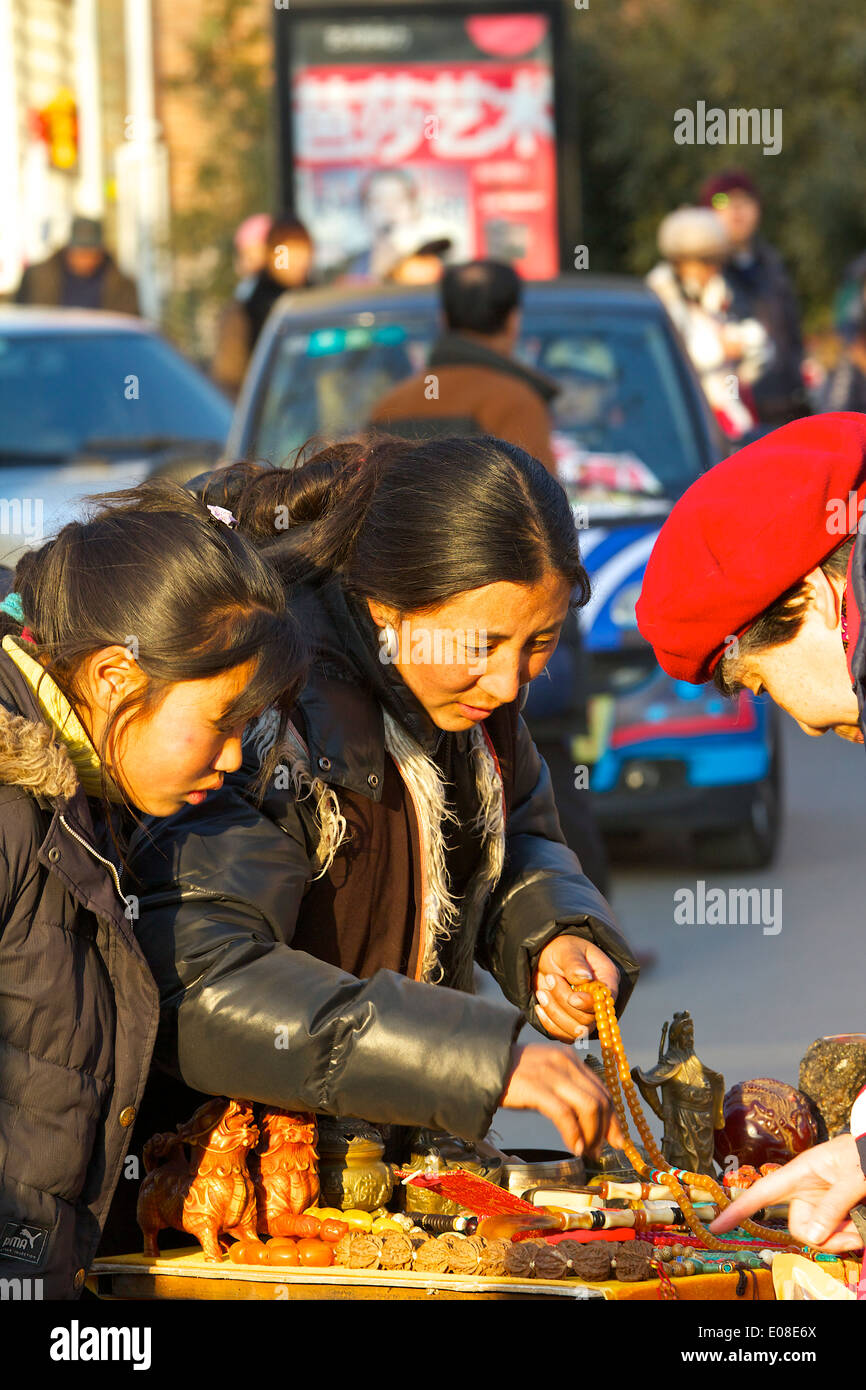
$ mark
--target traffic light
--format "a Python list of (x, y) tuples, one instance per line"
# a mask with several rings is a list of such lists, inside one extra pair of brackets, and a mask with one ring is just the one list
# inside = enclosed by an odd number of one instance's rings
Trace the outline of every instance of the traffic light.
[(37, 134), (48, 146), (50, 163), (55, 168), (68, 171), (75, 166), (78, 156), (78, 124), (77, 107), (74, 96), (70, 89), (64, 87), (59, 89), (50, 103), (34, 114), (34, 124)]

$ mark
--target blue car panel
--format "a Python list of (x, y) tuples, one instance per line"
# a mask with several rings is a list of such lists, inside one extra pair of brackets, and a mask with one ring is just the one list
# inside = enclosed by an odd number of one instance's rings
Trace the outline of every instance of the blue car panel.
[[(608, 709), (587, 739), (577, 738), (574, 745), (575, 762), (585, 761), (592, 767), (591, 786), (599, 798), (622, 786), (624, 768), (638, 762), (680, 764), (683, 787), (705, 788), (759, 782), (769, 775), (771, 762), (770, 717), (765, 700), (744, 692), (734, 701), (726, 699), (712, 686), (696, 686), (670, 678), (653, 662), (628, 690), (594, 692), (590, 704)], [(656, 525), (622, 525), (614, 528), (590, 527), (582, 537), (581, 552), (592, 583), (592, 597), (580, 615), (583, 640), (588, 654), (622, 652), (626, 667), (629, 653), (643, 645), (635, 625), (634, 606), (658, 529)]]

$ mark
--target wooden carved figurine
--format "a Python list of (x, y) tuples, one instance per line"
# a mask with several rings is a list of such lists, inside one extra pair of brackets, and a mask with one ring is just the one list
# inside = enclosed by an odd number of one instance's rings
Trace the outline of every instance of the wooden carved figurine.
[[(686, 1011), (675, 1013), (671, 1024), (665, 1023), (662, 1032), (657, 1065), (645, 1073), (635, 1066), (631, 1074), (645, 1100), (664, 1124), (662, 1151), (669, 1164), (691, 1172), (712, 1174), (715, 1131), (723, 1126), (724, 1078), (701, 1062), (694, 1051), (694, 1026), (690, 1014)], [(663, 1050), (669, 1027), (668, 1050)]]
[(273, 1236), (288, 1235), (294, 1232), (282, 1227), (282, 1217), (300, 1214), (316, 1203), (319, 1193), (316, 1116), (308, 1112), (291, 1112), (278, 1109), (263, 1109), (260, 1120), (260, 1140), (256, 1151), (250, 1155), (250, 1168), (255, 1188), (258, 1232)]
[(257, 1242), (254, 1185), (247, 1166), (247, 1154), (260, 1137), (250, 1102), (220, 1097), (203, 1104), (186, 1123), (178, 1126), (175, 1133), (155, 1134), (145, 1145), (143, 1155), (146, 1172), (138, 1198), (137, 1218), (144, 1235), (144, 1252), (147, 1257), (158, 1258), (158, 1231), (167, 1227), (186, 1231), (198, 1238), (209, 1262), (220, 1262), (229, 1243), (221, 1238), (224, 1233)]

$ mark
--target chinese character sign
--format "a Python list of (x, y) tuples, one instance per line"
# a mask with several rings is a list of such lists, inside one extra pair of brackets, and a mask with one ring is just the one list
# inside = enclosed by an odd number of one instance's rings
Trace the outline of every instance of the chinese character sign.
[[(300, 215), (314, 231), (321, 267), (359, 278), (380, 278), (394, 262), (430, 241), (448, 238), (453, 260), (485, 255), (510, 260), (528, 278), (547, 278), (557, 273), (555, 130), (553, 116), (553, 83), (547, 19), (536, 14), (516, 17), (532, 23), (516, 30), (511, 15), (508, 47), (527, 47), (527, 51), (502, 55), (502, 45), (488, 42), (498, 34), (475, 20), (413, 18), (387, 28), (392, 46), (411, 53), (370, 61), (377, 28), (358, 22), (354, 26), (318, 24), (315, 60), (296, 63), (293, 83), (296, 183)], [(330, 41), (341, 61), (324, 61)], [(484, 40), (498, 52), (483, 52), (478, 40)], [(354, 30), (356, 50), (347, 61)], [(429, 55), (422, 59), (413, 50), (423, 47)], [(405, 42), (394, 43), (394, 30)]]

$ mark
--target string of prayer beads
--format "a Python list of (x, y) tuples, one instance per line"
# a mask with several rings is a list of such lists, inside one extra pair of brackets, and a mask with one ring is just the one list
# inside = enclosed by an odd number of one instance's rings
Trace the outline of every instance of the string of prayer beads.
[[(641, 1106), (628, 1064), (611, 993), (602, 981), (593, 980), (580, 983), (580, 991), (592, 996), (606, 1082), (625, 1141), (623, 1148), (633, 1168), (646, 1181), (663, 1184), (673, 1190), (687, 1225), (702, 1246), (723, 1251), (737, 1248), (736, 1241), (726, 1241), (708, 1232), (697, 1216), (685, 1188), (686, 1184), (710, 1193), (722, 1209), (729, 1205), (729, 1200), (721, 1186), (708, 1176), (668, 1166), (656, 1144)], [(802, 1249), (790, 1234), (743, 1219), (742, 1228), (757, 1238), (776, 1245), (788, 1245), (798, 1250)], [(648, 1155), (656, 1167), (652, 1169), (644, 1160), (630, 1137), (628, 1119), (623, 1092), (636, 1127)]]

